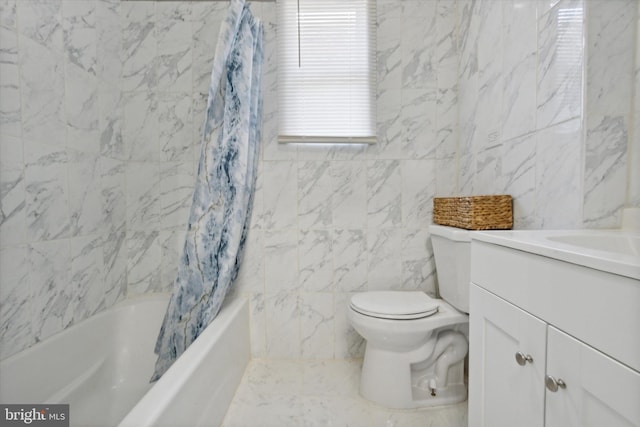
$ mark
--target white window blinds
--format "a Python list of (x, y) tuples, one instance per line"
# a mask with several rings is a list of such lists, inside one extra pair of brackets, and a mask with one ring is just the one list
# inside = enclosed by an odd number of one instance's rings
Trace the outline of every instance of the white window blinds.
[(278, 46), (279, 142), (291, 142), (374, 143), (376, 133), (376, 0), (277, 0), (278, 26), (277, 30)]

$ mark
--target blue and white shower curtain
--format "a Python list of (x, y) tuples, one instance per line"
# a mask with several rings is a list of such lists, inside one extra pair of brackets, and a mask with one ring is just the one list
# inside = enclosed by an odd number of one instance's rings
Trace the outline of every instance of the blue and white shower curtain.
[(211, 322), (218, 313), (229, 288), (237, 276), (250, 219), (255, 183), (261, 131), (262, 102), (261, 97), (261, 73), (263, 58), (263, 31), (261, 22), (254, 17), (244, 0), (231, 0), (228, 15), (221, 27), (214, 58), (200, 158), (183, 253), (167, 311), (155, 347), (158, 357), (151, 381), (159, 379), (173, 363)]

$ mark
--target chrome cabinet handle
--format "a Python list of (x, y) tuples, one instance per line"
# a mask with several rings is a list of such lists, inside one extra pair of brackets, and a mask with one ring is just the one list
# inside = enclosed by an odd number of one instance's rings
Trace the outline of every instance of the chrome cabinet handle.
[(531, 355), (522, 353), (523, 352), (517, 352), (515, 355), (516, 362), (521, 366), (525, 366), (527, 362), (529, 363), (533, 363), (533, 359)]
[(558, 378), (557, 379), (549, 375), (545, 375), (545, 384), (548, 390), (552, 392), (557, 392), (559, 388), (564, 389), (566, 388), (566, 384), (562, 379)]

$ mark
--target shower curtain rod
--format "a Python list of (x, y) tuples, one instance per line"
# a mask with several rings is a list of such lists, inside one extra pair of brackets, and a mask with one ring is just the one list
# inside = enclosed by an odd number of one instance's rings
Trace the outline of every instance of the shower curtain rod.
[[(122, 2), (141, 1), (154, 1), (158, 2), (169, 1), (193, 1), (198, 2), (202, 1), (202, 2), (206, 1), (215, 2), (227, 2), (230, 0), (121, 0)], [(276, 0), (248, 0), (248, 2), (271, 2), (275, 4)]]

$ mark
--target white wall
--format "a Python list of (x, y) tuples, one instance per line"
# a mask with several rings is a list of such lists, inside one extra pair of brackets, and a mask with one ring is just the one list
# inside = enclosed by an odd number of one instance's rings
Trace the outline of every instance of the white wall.
[[(460, 126), (458, 186), (453, 194), (480, 194), (505, 193), (514, 195), (515, 228), (587, 228), (619, 227), (622, 207), (637, 205), (627, 193), (633, 186), (629, 171), (634, 169), (628, 164), (633, 86), (636, 0), (564, 0), (495, 2), (460, 0), (461, 46), (459, 92)], [(438, 194), (448, 193), (439, 188)]]
[[(433, 259), (427, 233), (436, 183), (435, 156), (452, 157), (455, 151), (456, 2), (380, 0), (378, 4), (378, 115), (379, 143), (374, 146), (339, 147), (278, 145), (277, 140), (277, 71), (275, 3), (254, 2), (252, 9), (265, 22), (264, 136), (252, 225), (245, 259), (236, 291), (251, 298), (253, 354), (258, 357), (325, 358), (361, 356), (362, 341), (347, 324), (345, 305), (350, 292), (371, 289), (418, 289), (435, 293)], [(127, 240), (129, 251), (128, 294), (169, 289), (178, 259), (191, 193), (194, 167), (188, 163), (196, 153), (218, 27), (227, 4), (223, 2), (128, 2), (120, 4), (123, 27), (123, 143), (127, 169)]]
[(83, 2), (61, 1), (2, 0), (0, 31), (0, 357), (4, 358), (104, 309), (124, 297), (126, 292), (126, 256), (123, 252), (125, 235), (123, 163), (111, 150), (118, 142), (117, 129), (119, 121), (114, 109), (120, 93), (120, 48), (118, 2), (102, 1)]
[(636, 17), (638, 2), (633, 0), (617, 0), (613, 1), (587, 0), (586, 39), (586, 56), (585, 73), (586, 79), (585, 104), (583, 116), (585, 123), (583, 195), (584, 208), (583, 223), (586, 228), (612, 228), (621, 226), (621, 210), (626, 206), (635, 206), (629, 195), (634, 185), (629, 173), (633, 168), (632, 155), (634, 142), (633, 127), (634, 74), (635, 70), (634, 51), (636, 40)]
[(431, 221), (432, 200), (438, 180), (435, 170), (436, 156), (451, 157), (455, 149), (456, 51), (455, 34), (456, 10), (454, 2), (381, 0), (378, 4), (378, 145), (368, 147), (294, 146), (277, 144), (277, 72), (275, 34), (275, 9), (272, 3), (255, 4), (266, 24), (266, 62), (264, 104), (264, 143), (253, 224), (249, 238), (247, 258), (240, 276), (238, 291), (250, 295), (252, 312), (252, 344), (254, 357), (312, 358), (355, 357), (362, 355), (362, 341), (349, 326), (346, 317), (346, 304), (351, 292), (381, 289), (420, 289), (434, 294), (434, 267), (427, 229)]
[[(346, 303), (351, 292), (380, 289), (417, 289), (435, 293), (434, 264), (428, 233), (433, 195), (509, 193), (515, 197), (516, 228), (617, 226), (622, 205), (638, 206), (638, 131), (630, 134), (630, 114), (624, 112), (631, 92), (607, 84), (629, 80), (635, 28), (634, 0), (603, 1), (617, 6), (611, 19), (570, 22), (559, 19), (568, 10), (583, 10), (583, 0), (535, 1), (378, 0), (378, 145), (365, 147), (294, 146), (277, 144), (277, 80), (275, 3), (255, 2), (251, 8), (265, 21), (264, 135), (253, 221), (245, 261), (235, 291), (251, 299), (253, 352), (255, 357), (322, 358), (362, 356), (362, 341), (346, 322)], [(190, 201), (212, 57), (226, 2), (83, 0), (0, 0), (0, 201), (0, 358), (17, 352), (131, 295), (169, 290), (175, 274)], [(609, 14), (588, 5), (592, 19)], [(586, 28), (586, 50), (578, 43)], [(592, 67), (583, 83), (586, 62)], [(600, 61), (599, 50), (612, 54)]]
[(631, 206), (640, 207), (640, 2), (637, 2), (637, 6), (636, 15), (637, 19), (636, 23), (635, 56), (634, 81), (634, 88), (633, 129), (630, 148), (629, 149), (627, 206)]
[[(173, 280), (190, 200), (200, 130), (216, 36), (226, 6), (225, 2), (120, 2), (116, 0), (75, 0), (29, 1), (3, 0), (3, 49), (2, 160), (2, 308), (1, 313), (3, 358), (107, 307), (127, 295), (168, 290)], [(371, 147), (334, 148), (277, 145), (277, 96), (274, 3), (254, 3), (253, 10), (265, 20), (266, 43), (264, 140), (254, 218), (247, 256), (237, 291), (251, 296), (254, 355), (269, 357), (345, 357), (362, 355), (361, 340), (348, 328), (344, 308), (349, 292), (368, 289), (420, 289), (434, 293), (434, 266), (427, 233), (436, 181), (435, 156), (452, 156), (455, 139), (455, 4), (449, 1), (434, 2), (387, 0), (379, 2), (379, 144)]]

